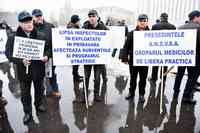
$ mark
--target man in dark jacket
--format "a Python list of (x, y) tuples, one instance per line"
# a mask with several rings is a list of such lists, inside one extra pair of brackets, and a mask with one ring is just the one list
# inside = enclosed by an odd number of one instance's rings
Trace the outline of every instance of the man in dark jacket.
[[(25, 11), (21, 11), (18, 16), (19, 26), (17, 29), (16, 34), (14, 34), (8, 37), (8, 40), (6, 46), (6, 55), (9, 60), (17, 65), (17, 70), (19, 73), (18, 78), (20, 82), (21, 94), (21, 101), (23, 105), (23, 108), (25, 115), (23, 119), (24, 124), (27, 124), (31, 119), (32, 121), (32, 110), (31, 83), (33, 82), (34, 87), (35, 91), (35, 103), (34, 101), (35, 107), (37, 112), (44, 112), (46, 111), (46, 107), (44, 104), (43, 100), (44, 96), (44, 92), (43, 79), (45, 75), (45, 62), (47, 62), (49, 54), (49, 49), (47, 44), (45, 44), (44, 55), (43, 59), (41, 60), (36, 60), (20, 59), (13, 57), (13, 53), (14, 43), (15, 36), (34, 39), (41, 40), (45, 40), (45, 38), (44, 34), (40, 33), (34, 28), (33, 24), (32, 17), (29, 12)], [(28, 65), (28, 73), (26, 73), (26, 68)]]
[[(102, 65), (99, 64), (95, 65), (84, 65), (85, 81), (86, 86), (86, 90), (88, 91), (90, 75), (91, 75), (91, 70), (93, 66), (94, 72), (94, 101), (96, 101), (98, 102), (103, 100), (102, 97), (99, 96), (100, 84), (100, 77), (102, 74), (103, 81), (103, 85), (105, 85), (107, 81), (106, 69), (105, 65)], [(98, 14), (96, 10), (90, 10), (88, 14), (89, 20), (84, 23), (83, 27), (84, 29), (97, 30), (108, 30), (108, 29), (104, 24), (102, 21), (100, 21)]]
[(184, 75), (185, 71), (186, 67), (187, 68), (188, 74), (188, 79), (185, 88), (182, 101), (185, 103), (194, 104), (197, 102), (194, 100), (193, 99), (193, 89), (196, 82), (200, 73), (200, 58), (199, 60), (200, 52), (200, 32), (200, 11), (194, 10), (196, 11), (192, 11), (188, 16), (190, 21), (189, 22), (185, 24), (178, 28), (181, 29), (197, 29), (197, 34), (196, 51), (196, 66), (192, 67), (191, 66), (189, 67), (180, 66), (178, 67), (178, 71), (176, 76), (174, 88), (174, 98), (178, 98), (179, 93), (180, 91), (180, 87), (181, 81)]
[[(3, 86), (3, 82), (0, 78), (0, 108), (5, 106), (7, 104), (7, 100), (4, 98), (2, 93), (4, 92), (2, 92)], [(7, 34), (8, 35), (12, 34), (12, 30), (8, 25), (6, 22), (7, 21), (2, 21), (0, 24), (0, 30), (6, 30)], [(0, 67), (1, 65), (3, 69), (4, 68), (6, 68), (2, 66), (7, 66), (6, 67), (7, 69), (6, 73), (7, 71), (8, 78), (12, 77), (13, 78), (10, 71), (10, 64), (6, 62), (2, 62), (4, 63), (0, 63)]]
[[(168, 14), (166, 13), (162, 13), (160, 17), (160, 22), (155, 24), (155, 25), (152, 26), (152, 30), (175, 30), (176, 28), (174, 25), (169, 23), (168, 20)], [(153, 66), (152, 69), (152, 73), (151, 78), (150, 80), (154, 82), (158, 81), (157, 80), (158, 74), (158, 68), (160, 67), (156, 66)], [(166, 65), (164, 68), (164, 74), (167, 70), (168, 68)], [(164, 80), (163, 82), (165, 83), (167, 75), (165, 77), (164, 75)], [(161, 77), (161, 74), (160, 75)]]
[[(52, 28), (56, 27), (52, 24), (45, 21), (43, 15), (42, 11), (39, 9), (34, 9), (32, 12), (34, 23), (34, 25), (39, 32), (43, 32), (47, 38), (47, 42), (51, 49), (51, 53), (50, 58), (52, 58)], [(58, 89), (57, 78), (55, 71), (56, 66), (52, 66), (52, 77), (46, 80), (49, 80), (50, 84), (50, 86), (47, 86), (46, 90), (47, 96), (52, 96), (50, 95), (57, 97), (61, 97), (61, 95)], [(48, 61), (52, 61), (51, 59)], [(52, 63), (53, 62), (49, 63), (52, 64)]]
[[(67, 28), (80, 29), (80, 19), (78, 15), (72, 15), (71, 17), (71, 21), (67, 24)], [(73, 76), (73, 80), (76, 81), (77, 81), (79, 82), (83, 80), (83, 77), (79, 75), (78, 71), (79, 65), (73, 65), (72, 68), (73, 66), (73, 71), (72, 72)]]
[(130, 100), (130, 101), (134, 100), (135, 92), (137, 84), (137, 78), (138, 72), (140, 77), (139, 86), (139, 102), (145, 102), (144, 93), (145, 95), (146, 80), (148, 72), (148, 66), (133, 66), (133, 37), (134, 31), (140, 31), (149, 30), (148, 25), (148, 19), (147, 15), (143, 14), (140, 14), (138, 18), (138, 22), (137, 26), (135, 30), (128, 33), (127, 39), (125, 43), (124, 47), (123, 47), (126, 52), (124, 52), (125, 54), (125, 56), (123, 56), (122, 61), (123, 62), (127, 63), (128, 60), (129, 64), (130, 78), (130, 84), (129, 93), (127, 97), (126, 96), (126, 100)]
[(11, 28), (7, 23), (6, 21), (2, 21), (0, 24), (0, 29), (5, 29), (7, 33), (7, 35), (12, 34), (13, 30)]
[(4, 108), (7, 103), (7, 100), (2, 96), (3, 82), (0, 78), (0, 109)]
[[(83, 82), (83, 76), (80, 76), (78, 71), (79, 67), (79, 65), (73, 65), (72, 68), (73, 68), (72, 72), (73, 76), (74, 85), (75, 101), (80, 102), (85, 102), (85, 101), (84, 97), (83, 99), (84, 93), (82, 97), (82, 92), (80, 88), (79, 87), (79, 83)], [(71, 16), (71, 20), (70, 21), (67, 25), (67, 28), (72, 29), (80, 29), (80, 20), (79, 16), (74, 14), (74, 15)]]

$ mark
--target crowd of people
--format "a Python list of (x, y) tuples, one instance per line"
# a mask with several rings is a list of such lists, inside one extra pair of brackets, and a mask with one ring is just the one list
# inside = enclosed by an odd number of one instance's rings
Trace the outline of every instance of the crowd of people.
[[(21, 100), (23, 107), (24, 114), (23, 121), (25, 125), (33, 119), (32, 110), (32, 104), (31, 87), (32, 81), (34, 86), (34, 104), (37, 113), (45, 113), (47, 109), (45, 101), (45, 97), (49, 97), (52, 96), (60, 99), (61, 95), (57, 81), (57, 76), (55, 72), (56, 66), (52, 66), (52, 76), (48, 77), (45, 77), (45, 64), (54, 60), (52, 54), (52, 30), (55, 26), (49, 22), (45, 21), (43, 13), (40, 9), (35, 9), (30, 13), (26, 11), (20, 12), (18, 16), (19, 25), (18, 26), (16, 32), (9, 32), (9, 28), (3, 25), (8, 32), (8, 37), (5, 54), (9, 61), (16, 65), (17, 79), (19, 81), (21, 93)], [(200, 11), (195, 10), (188, 14), (189, 21), (183, 25), (177, 28), (172, 24), (168, 22), (168, 13), (161, 13), (159, 21), (150, 29), (148, 21), (149, 21), (149, 17), (145, 14), (141, 14), (138, 16), (136, 28), (128, 33), (127, 27), (125, 28), (126, 32), (126, 38), (124, 46), (122, 50), (120, 50), (120, 60), (124, 63), (129, 64), (130, 80), (129, 94), (125, 99), (131, 102), (134, 101), (135, 93), (137, 86), (137, 77), (139, 72), (139, 103), (145, 103), (145, 91), (149, 67), (147, 66), (133, 66), (133, 51), (134, 47), (133, 40), (134, 31), (159, 30), (191, 29), (197, 29), (196, 52), (196, 66), (180, 66), (176, 75), (174, 90), (174, 99), (177, 99), (180, 91), (180, 84), (187, 67), (188, 74), (188, 78), (183, 95), (182, 102), (186, 104), (196, 104), (196, 101), (193, 99), (194, 89), (197, 84), (197, 80), (200, 74), (200, 62), (199, 58), (200, 54), (199, 47), (200, 49)], [(105, 100), (106, 89), (108, 79), (107, 76), (106, 66), (101, 64), (96, 64), (94, 65), (84, 65), (84, 75), (79, 75), (79, 66), (77, 65), (72, 66), (73, 70), (72, 70), (74, 85), (78, 82), (83, 82), (85, 86), (85, 91), (80, 90), (82, 96), (79, 98), (75, 97), (77, 101), (84, 104), (87, 100), (89, 92), (89, 85), (92, 68), (94, 72), (94, 102), (101, 102)], [(40, 60), (35, 60), (21, 59), (13, 57), (14, 40), (16, 36), (40, 40), (45, 40), (45, 45), (43, 58)], [(100, 17), (96, 10), (90, 10), (88, 13), (88, 19), (81, 28), (80, 21), (80, 17), (75, 14), (71, 16), (71, 19), (66, 28), (97, 30), (109, 30)], [(158, 79), (158, 66), (153, 66), (151, 77), (148, 79), (155, 84)], [(2, 89), (0, 92), (0, 100), (4, 107), (7, 103), (6, 99), (2, 97)], [(163, 82), (165, 86), (167, 75), (165, 73)], [(168, 67), (164, 66), (164, 73), (168, 72)], [(103, 90), (100, 91), (101, 78), (102, 82)], [(44, 82), (49, 84), (44, 87)], [(26, 70), (28, 66), (29, 70), (27, 74)], [(122, 25), (125, 25), (123, 20)], [(2, 86), (1, 81), (0, 84)]]

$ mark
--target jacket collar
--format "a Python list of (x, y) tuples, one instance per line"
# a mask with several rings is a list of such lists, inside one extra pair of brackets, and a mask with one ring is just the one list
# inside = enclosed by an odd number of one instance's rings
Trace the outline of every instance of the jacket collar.
[[(18, 27), (16, 32), (16, 36), (24, 37), (28, 37), (24, 31), (23, 31), (21, 27)], [(30, 38), (36, 38), (37, 36), (37, 32), (35, 28), (34, 28), (32, 32), (30, 34)]]
[[(139, 27), (137, 26), (135, 30), (135, 31), (139, 31)], [(150, 30), (148, 26), (143, 30)]]

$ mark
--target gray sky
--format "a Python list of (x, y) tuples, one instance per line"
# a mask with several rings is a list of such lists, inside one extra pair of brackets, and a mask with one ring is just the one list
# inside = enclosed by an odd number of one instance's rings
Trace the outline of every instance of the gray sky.
[(19, 10), (31, 10), (37, 8), (46, 9), (44, 10), (49, 10), (53, 9), (60, 8), (63, 3), (64, 0), (1, 0), (1, 3), (0, 8), (2, 8), (6, 10), (12, 11)]
[[(31, 10), (35, 8), (35, 7), (43, 9), (47, 10), (46, 11), (54, 9), (56, 10), (63, 6), (65, 0), (1, 0), (1, 3), (0, 8), (11, 11), (27, 9), (27, 10)], [(84, 8), (93, 8), (101, 6), (117, 6), (123, 8), (128, 9), (133, 11), (134, 9), (134, 0), (98, 0), (71, 0), (72, 9), (73, 8), (77, 9)]]
[[(58, 19), (59, 19), (60, 10), (62, 13), (63, 11), (63, 10), (61, 11), (60, 8), (64, 8), (66, 0), (0, 0), (1, 1), (0, 8), (1, 9), (8, 11), (13, 11), (11, 12), (17, 11), (17, 13), (23, 10), (26, 10), (30, 12), (34, 9), (37, 8), (41, 9), (44, 13), (44, 15), (47, 20), (51, 17)], [(134, 0), (94, 0), (67, 0), (67, 3), (71, 4), (71, 7), (74, 9), (89, 8), (93, 8), (105, 6), (114, 6), (119, 7), (133, 11), (134, 11), (134, 5), (137, 5), (133, 2)], [(66, 13), (70, 11), (68, 10), (67, 10)], [(135, 0), (136, 1), (138, 0)]]
[(137, 5), (134, 3), (138, 1), (136, 0), (71, 0), (72, 7), (76, 9), (83, 8), (83, 7), (90, 8), (102, 6), (115, 6), (127, 9), (133, 11), (135, 7), (134, 5)]

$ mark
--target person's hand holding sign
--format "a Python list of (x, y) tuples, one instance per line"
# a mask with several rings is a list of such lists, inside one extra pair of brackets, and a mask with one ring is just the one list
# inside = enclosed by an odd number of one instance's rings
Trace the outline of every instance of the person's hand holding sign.
[(26, 68), (26, 74), (28, 74), (28, 68), (31, 63), (31, 61), (27, 59), (23, 59), (23, 63)]
[(24, 66), (30, 65), (31, 63), (31, 61), (27, 59), (23, 59), (23, 62)]
[(48, 60), (48, 56), (44, 56), (41, 60), (44, 62), (47, 62)]

